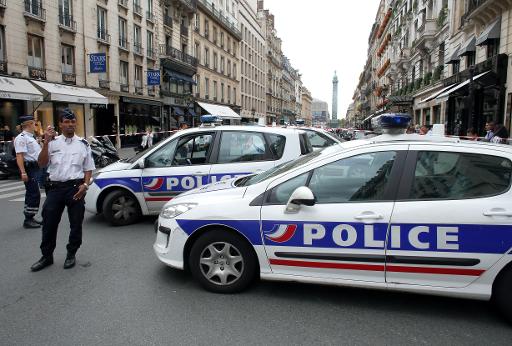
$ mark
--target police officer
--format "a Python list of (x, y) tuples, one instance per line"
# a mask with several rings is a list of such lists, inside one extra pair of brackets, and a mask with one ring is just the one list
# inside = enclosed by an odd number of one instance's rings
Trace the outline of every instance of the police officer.
[(53, 252), (56, 246), (57, 230), (64, 209), (66, 206), (70, 223), (70, 231), (66, 259), (64, 263), (64, 270), (75, 266), (75, 255), (82, 242), (82, 225), (85, 211), (84, 199), (91, 178), (92, 172), (95, 168), (89, 145), (86, 140), (75, 135), (76, 123), (76, 116), (70, 109), (64, 109), (59, 116), (59, 127), (62, 134), (56, 137), (55, 131), (50, 126), (44, 133), (44, 144), (38, 160), (40, 167), (48, 166), (49, 179), (46, 186), (46, 200), (44, 204), (42, 214), (43, 218), (42, 241), (40, 246), (42, 253), (41, 259), (32, 265), (31, 270), (38, 271), (53, 264)]
[(40, 202), (40, 192), (38, 184), (39, 172), (39, 167), (37, 162), (41, 149), (34, 136), (35, 126), (34, 116), (29, 115), (19, 117), (19, 121), (23, 131), (14, 139), (14, 146), (16, 154), (16, 162), (26, 189), (24, 211), (25, 219), (23, 225), (24, 228), (40, 228), (42, 223), (33, 217), (38, 213)]

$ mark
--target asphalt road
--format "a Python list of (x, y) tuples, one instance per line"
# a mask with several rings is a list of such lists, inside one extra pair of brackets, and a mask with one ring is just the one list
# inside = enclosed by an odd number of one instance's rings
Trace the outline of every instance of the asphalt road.
[(219, 295), (206, 292), (196, 285), (188, 274), (165, 267), (153, 256), (152, 245), (155, 237), (152, 227), (153, 219), (149, 218), (136, 225), (119, 228), (108, 227), (101, 217), (88, 214), (84, 226), (84, 244), (77, 255), (78, 265), (70, 270), (63, 270), (68, 222), (64, 215), (61, 225), (54, 265), (38, 273), (31, 273), (28, 267), (40, 257), (39, 246), (41, 231), (21, 228), (23, 202), (13, 195), (13, 189), (3, 192), (5, 182), (0, 182), (0, 345), (283, 345), (322, 345), (326, 344), (399, 345), (421, 344), (452, 345), (510, 345), (512, 340), (512, 326), (507, 325), (486, 302), (482, 302), (368, 290), (289, 283), (260, 282), (247, 292), (235, 295)]

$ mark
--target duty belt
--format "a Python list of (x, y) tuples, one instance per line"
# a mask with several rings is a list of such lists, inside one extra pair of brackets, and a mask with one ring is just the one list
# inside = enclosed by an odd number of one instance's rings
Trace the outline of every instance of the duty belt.
[(47, 188), (52, 189), (69, 187), (78, 186), (82, 184), (83, 184), (83, 179), (74, 179), (76, 180), (60, 181), (47, 181), (46, 186)]

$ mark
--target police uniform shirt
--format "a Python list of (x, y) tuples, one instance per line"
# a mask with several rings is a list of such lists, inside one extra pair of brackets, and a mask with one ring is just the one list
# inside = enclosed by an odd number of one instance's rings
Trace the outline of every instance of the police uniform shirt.
[(26, 131), (24, 131), (16, 137), (14, 141), (15, 153), (24, 153), (24, 161), (30, 161), (37, 162), (40, 151), (41, 153), (41, 148), (34, 137), (34, 135)]
[(66, 138), (63, 134), (50, 141), (48, 148), (49, 157), (48, 172), (50, 181), (58, 181), (62, 182), (72, 180), (83, 179), (85, 171), (91, 171), (95, 169), (90, 147), (85, 140), (75, 135), (73, 138)]

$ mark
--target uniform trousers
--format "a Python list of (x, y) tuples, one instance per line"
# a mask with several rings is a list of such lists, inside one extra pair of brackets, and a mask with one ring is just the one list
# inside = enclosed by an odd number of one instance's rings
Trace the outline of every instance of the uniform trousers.
[(67, 247), (68, 255), (75, 255), (82, 242), (82, 225), (84, 217), (85, 207), (84, 198), (74, 201), (73, 196), (78, 192), (81, 181), (69, 181), (67, 182), (48, 182), (46, 188), (46, 198), (42, 212), (43, 220), (41, 250), (44, 257), (51, 257), (56, 246), (58, 228), (65, 206), (67, 209), (70, 225), (70, 232)]
[(40, 171), (36, 163), (29, 162), (31, 163), (25, 162), (25, 169), (28, 177), (28, 181), (24, 182), (26, 190), (25, 197), (24, 214), (26, 219), (31, 219), (38, 213), (40, 202), (41, 197), (38, 182)]

